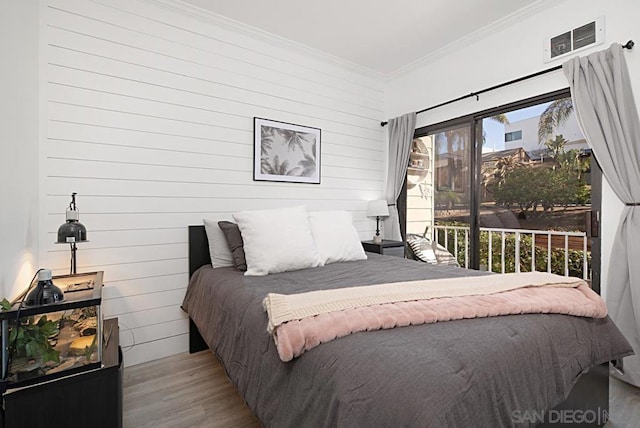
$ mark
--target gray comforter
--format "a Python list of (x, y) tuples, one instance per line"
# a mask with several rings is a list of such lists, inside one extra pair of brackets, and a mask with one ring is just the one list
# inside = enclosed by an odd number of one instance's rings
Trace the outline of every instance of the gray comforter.
[(236, 269), (203, 267), (192, 276), (183, 304), (209, 346), (220, 358), (231, 380), (256, 416), (268, 427), (496, 427), (513, 425), (512, 411), (538, 411), (552, 408), (565, 399), (580, 373), (597, 364), (629, 354), (632, 349), (610, 319), (592, 319), (560, 315), (519, 315), (465, 320), (358, 333), (323, 344), (288, 363), (280, 361), (272, 339), (266, 331), (267, 319), (261, 303), (268, 292), (288, 294), (314, 290), (408, 280), (481, 275), (485, 273), (450, 267), (438, 267), (403, 259), (369, 254), (369, 260), (333, 264), (323, 267), (258, 277), (246, 277)]

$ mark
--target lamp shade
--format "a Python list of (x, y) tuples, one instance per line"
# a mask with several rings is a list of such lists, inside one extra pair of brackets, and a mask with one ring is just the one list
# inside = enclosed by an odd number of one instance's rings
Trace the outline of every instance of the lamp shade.
[(57, 234), (57, 243), (62, 244), (66, 243), (83, 242), (87, 241), (87, 234), (86, 227), (80, 223), (76, 220), (77, 221), (68, 221), (64, 224), (59, 227)]
[(389, 216), (388, 206), (386, 200), (372, 200), (374, 201), (369, 201), (368, 205), (367, 214), (368, 217), (384, 217)]
[(79, 242), (87, 242), (87, 231), (85, 226), (79, 222), (79, 212), (75, 203), (75, 197), (76, 193), (72, 193), (72, 201), (66, 211), (66, 222), (59, 227), (57, 234), (57, 239), (56, 243), (61, 244), (71, 244)]
[(64, 301), (64, 294), (61, 289), (53, 284), (51, 270), (43, 269), (38, 274), (38, 283), (34, 289), (29, 293), (24, 304), (28, 307), (46, 305)]

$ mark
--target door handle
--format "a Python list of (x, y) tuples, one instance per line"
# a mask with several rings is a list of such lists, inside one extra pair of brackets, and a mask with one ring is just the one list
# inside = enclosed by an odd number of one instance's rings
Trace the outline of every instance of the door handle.
[(600, 215), (600, 211), (587, 211), (585, 214), (585, 229), (588, 237), (599, 237), (600, 219), (599, 220)]

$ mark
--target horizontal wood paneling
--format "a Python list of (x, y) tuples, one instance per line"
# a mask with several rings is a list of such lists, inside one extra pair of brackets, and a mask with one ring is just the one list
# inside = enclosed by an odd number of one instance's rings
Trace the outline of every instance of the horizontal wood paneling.
[[(237, 211), (261, 208), (273, 208), (282, 207), (285, 201), (280, 200), (268, 199), (261, 201), (248, 199), (235, 201), (221, 201), (215, 204), (220, 209), (193, 213), (167, 212), (142, 212), (99, 214), (83, 214), (83, 223), (90, 224), (97, 230), (118, 230), (125, 229), (130, 230), (139, 229), (143, 230), (152, 229), (180, 228), (192, 224), (202, 224), (202, 219), (210, 217), (214, 213), (221, 213), (230, 214)], [(358, 205), (358, 201), (351, 202), (333, 201), (318, 201), (286, 200), (286, 206), (292, 206), (305, 204), (312, 210), (326, 210), (329, 204), (332, 209), (348, 210)], [(64, 214), (50, 214), (44, 219), (47, 230), (53, 233), (58, 227), (60, 222), (59, 218), (62, 217), (64, 222)], [(356, 211), (353, 216), (357, 218), (364, 218), (365, 211)]]
[[(136, 343), (132, 348), (124, 348), (124, 366), (130, 366), (165, 357), (175, 355), (175, 350), (178, 349), (188, 350), (188, 334), (179, 334), (174, 336), (168, 336), (162, 339), (157, 340), (144, 343)], [(121, 330), (121, 336), (123, 340), (127, 340), (125, 334)]]
[[(343, 209), (351, 212), (361, 237), (370, 238), (376, 224), (366, 217), (367, 200), (380, 198), (384, 179), (384, 131), (381, 127), (384, 95), (381, 78), (233, 28), (220, 19), (170, 1), (151, 2), (143, 0), (48, 0), (41, 26), (44, 47), (41, 56), (45, 132), (40, 143), (44, 161), (41, 206), (43, 231), (41, 240), (42, 262), (57, 274), (67, 273), (70, 255), (68, 246), (54, 244), (71, 192), (77, 192), (81, 219), (88, 229), (89, 242), (78, 245), (78, 270), (105, 270), (104, 315), (120, 317), (122, 342), (127, 348), (125, 363), (129, 365), (187, 350), (187, 316), (179, 309), (187, 284), (187, 225), (241, 210), (271, 208), (304, 204), (312, 210)], [(321, 185), (253, 182), (253, 116), (322, 128)]]
[(182, 284), (187, 282), (187, 275), (184, 273), (178, 273), (173, 275), (156, 276), (143, 278), (129, 279), (125, 281), (108, 281), (108, 284), (117, 285), (113, 287), (105, 287), (103, 294), (103, 298), (107, 300), (111, 299), (122, 298), (129, 296), (151, 294), (160, 291), (167, 291), (176, 289), (176, 284)]
[[(169, 197), (139, 196), (135, 194), (128, 196), (110, 195), (85, 196), (83, 203), (83, 216), (98, 214), (112, 214), (135, 213), (143, 211), (158, 213), (207, 213), (211, 211), (212, 205), (221, 201), (225, 203), (228, 211), (235, 211), (254, 208), (255, 202), (264, 199), (269, 203), (278, 204), (278, 200), (304, 203), (308, 200), (310, 206), (321, 201), (332, 201), (346, 209), (355, 210), (360, 206), (359, 201), (354, 201), (355, 197), (351, 196), (358, 191), (348, 190), (335, 191), (337, 197), (331, 198), (329, 192), (319, 194), (317, 198), (308, 197), (303, 191), (293, 193), (289, 197), (280, 195), (275, 192), (268, 192), (260, 197), (253, 197), (248, 201), (243, 197), (238, 197), (228, 192), (222, 192), (214, 197)], [(53, 195), (48, 198), (52, 204), (68, 202), (69, 195)], [(52, 215), (64, 214), (62, 210)], [(247, 202), (253, 204), (245, 207)]]
[(148, 325), (134, 329), (132, 329), (128, 340), (126, 335), (124, 335), (124, 341), (121, 345), (125, 347), (145, 344), (163, 339), (167, 337), (183, 335), (188, 333), (188, 326), (185, 321), (186, 313), (181, 318), (173, 321), (163, 321), (162, 324), (163, 330), (159, 331), (155, 327), (155, 325)]
[(105, 301), (105, 313), (111, 315), (116, 316), (136, 311), (142, 311), (162, 307), (166, 307), (172, 305), (181, 300), (184, 295), (185, 287), (173, 290), (163, 291), (155, 291), (151, 297), (147, 295), (135, 295), (118, 298), (114, 298)]
[(341, 90), (351, 95), (364, 94), (374, 101), (380, 101), (383, 95), (378, 79), (352, 72), (341, 66), (336, 66), (297, 52), (265, 42), (251, 35), (243, 34), (196, 15), (191, 19), (176, 19), (176, 13), (154, 8), (153, 15), (149, 15), (150, 8), (143, 1), (133, 2), (126, 0), (93, 1), (89, 4), (82, 0), (59, 0), (49, 2), (51, 8), (80, 17), (95, 24), (106, 23), (113, 32), (122, 29), (134, 33), (136, 37), (128, 36), (122, 43), (137, 46), (144, 37), (161, 42), (162, 51), (182, 54), (186, 51), (193, 50), (198, 53), (197, 59), (205, 62), (208, 58), (221, 59), (232, 59), (244, 65), (244, 69), (253, 66), (264, 71), (269, 70), (273, 71), (275, 80), (282, 80), (283, 76), (302, 79), (306, 82), (315, 83), (326, 89)]
[[(83, 258), (82, 250), (78, 249), (78, 271), (97, 271), (101, 270), (105, 271), (105, 287), (111, 281), (117, 281), (122, 282), (131, 279), (157, 276), (168, 275), (183, 274), (188, 272), (188, 262), (186, 253), (180, 257), (123, 263), (113, 264), (102, 264)], [(61, 275), (69, 273), (69, 263), (64, 264), (52, 269), (54, 275)], [(176, 283), (176, 288), (186, 286), (186, 281), (184, 282)], [(44, 266), (51, 267), (47, 262)], [(48, 252), (48, 257), (52, 254)]]
[[(175, 244), (140, 246), (120, 246), (116, 252), (113, 247), (90, 249), (81, 248), (82, 252), (82, 258), (86, 267), (89, 267), (89, 261), (98, 261), (102, 265), (113, 265), (127, 263), (137, 263), (147, 261), (157, 260), (180, 259), (187, 251), (187, 243), (177, 243)], [(58, 250), (50, 252), (49, 262), (55, 266), (67, 264), (69, 258), (68, 245), (65, 252)], [(64, 248), (67, 245), (59, 245)]]
[(126, 313), (118, 315), (119, 322), (121, 330), (127, 330), (130, 337), (126, 339), (129, 343), (135, 343), (135, 336), (132, 330), (145, 326), (159, 324), (164, 322), (182, 319), (186, 319), (186, 315), (179, 305), (170, 305), (147, 310), (140, 310), (133, 312)]
[[(110, 249), (114, 249), (124, 247), (136, 247), (182, 243), (187, 244), (187, 232), (181, 228), (148, 229), (126, 230), (128, 229), (99, 231), (91, 228), (88, 234), (89, 241), (84, 243), (78, 244), (81, 251), (95, 248)], [(49, 237), (45, 245), (47, 251), (68, 251), (67, 245), (54, 244), (57, 238), (56, 232), (48, 232)]]

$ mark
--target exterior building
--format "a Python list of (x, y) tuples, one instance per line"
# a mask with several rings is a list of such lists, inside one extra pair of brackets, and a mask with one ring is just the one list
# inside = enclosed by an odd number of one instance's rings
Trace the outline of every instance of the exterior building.
[[(544, 148), (543, 142), (538, 142), (538, 126), (539, 116), (535, 116), (530, 118), (512, 122), (505, 125), (505, 149), (515, 149), (521, 147), (528, 152), (532, 152)], [(577, 149), (579, 150), (588, 148), (586, 141), (573, 114), (561, 126), (557, 127), (553, 135), (549, 136), (552, 138), (556, 135), (561, 135), (568, 141), (565, 146), (565, 150)]]
[(497, 151), (483, 153), (482, 158), (482, 169), (490, 168), (494, 168), (499, 160), (507, 158), (512, 160), (515, 163), (522, 163), (531, 161), (529, 154), (523, 148), (519, 147), (514, 147), (516, 148)]

